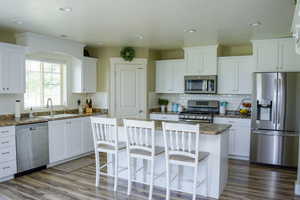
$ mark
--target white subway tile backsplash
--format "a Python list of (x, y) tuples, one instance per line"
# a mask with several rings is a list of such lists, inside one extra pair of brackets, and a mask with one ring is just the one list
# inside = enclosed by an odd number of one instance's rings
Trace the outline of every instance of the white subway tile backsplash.
[(186, 107), (187, 105), (187, 101), (190, 100), (210, 100), (227, 101), (228, 103), (228, 105), (227, 109), (230, 110), (237, 110), (240, 103), (243, 99), (249, 99), (250, 102), (251, 98), (251, 95), (210, 95), (192, 94), (157, 94), (157, 99), (160, 98), (168, 99), (171, 102), (180, 104)]

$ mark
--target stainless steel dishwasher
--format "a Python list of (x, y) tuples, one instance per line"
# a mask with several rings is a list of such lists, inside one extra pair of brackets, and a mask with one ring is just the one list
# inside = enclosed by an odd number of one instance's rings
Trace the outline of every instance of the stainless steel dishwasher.
[(16, 126), (16, 139), (17, 161), (17, 170), (18, 174), (34, 170), (39, 168), (44, 167), (49, 163), (49, 154), (48, 131), (48, 123), (37, 123), (33, 124)]

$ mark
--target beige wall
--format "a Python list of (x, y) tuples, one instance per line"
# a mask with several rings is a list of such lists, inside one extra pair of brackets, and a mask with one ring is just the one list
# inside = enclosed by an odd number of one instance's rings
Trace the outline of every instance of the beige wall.
[(184, 50), (182, 49), (173, 49), (169, 50), (159, 50), (160, 58), (161, 60), (170, 59), (184, 59)]
[(148, 79), (148, 91), (153, 92), (155, 91), (155, 82), (156, 70), (156, 66), (155, 61), (160, 59), (160, 52), (156, 50), (149, 50), (148, 67), (148, 75), (147, 73)]
[(16, 42), (14, 35), (14, 32), (4, 30), (0, 30), (0, 42), (12, 43), (15, 44)]
[(239, 56), (252, 55), (252, 53), (253, 55), (252, 44), (247, 44), (245, 45), (228, 46), (221, 46), (221, 53), (222, 55), (220, 56)]
[[(91, 56), (94, 57), (98, 58), (97, 71), (97, 91), (100, 92), (108, 92), (109, 88), (110, 67), (110, 58), (113, 57), (120, 57), (120, 55), (121, 47), (101, 47), (97, 48), (87, 48)], [(149, 56), (149, 49), (147, 48), (135, 48), (136, 56), (136, 58), (148, 58)]]

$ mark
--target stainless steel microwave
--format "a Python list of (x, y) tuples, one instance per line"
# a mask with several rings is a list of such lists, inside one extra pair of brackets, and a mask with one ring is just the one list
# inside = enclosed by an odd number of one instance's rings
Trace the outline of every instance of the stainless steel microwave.
[(217, 76), (213, 75), (209, 76), (186, 76), (184, 77), (185, 83), (185, 93), (192, 94), (216, 94), (217, 92)]

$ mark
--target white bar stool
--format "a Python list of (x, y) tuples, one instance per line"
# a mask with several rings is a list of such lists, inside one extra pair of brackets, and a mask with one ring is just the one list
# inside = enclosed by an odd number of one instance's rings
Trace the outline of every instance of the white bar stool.
[(193, 188), (193, 200), (197, 199), (196, 198), (196, 191), (197, 187), (198, 171), (199, 163), (206, 160), (206, 175), (205, 179), (206, 185), (206, 197), (208, 194), (208, 159), (209, 153), (205, 152), (198, 152), (199, 146), (199, 135), (200, 125), (185, 124), (171, 123), (162, 122), (164, 139), (165, 144), (166, 166), (167, 184), (166, 186), (167, 190), (166, 199), (169, 200), (170, 198), (170, 164), (181, 166), (194, 167)]
[[(155, 126), (154, 121), (130, 120), (124, 120), (124, 125), (126, 133), (127, 139), (128, 164), (128, 196), (131, 192), (132, 181), (131, 176), (132, 171), (131, 170), (131, 158), (137, 159), (141, 159), (151, 161), (150, 178), (150, 182), (149, 199), (152, 199), (153, 188), (154, 176), (154, 157), (164, 152), (164, 147), (155, 147)], [(146, 172), (144, 169), (144, 173)], [(147, 166), (142, 166), (145, 167)]]
[(118, 142), (118, 135), (117, 120), (112, 118), (91, 117), (91, 121), (94, 141), (95, 156), (96, 162), (96, 185), (98, 188), (100, 180), (100, 175), (109, 175), (100, 171), (104, 167), (108, 166), (109, 163), (100, 166), (100, 162), (99, 153), (101, 152), (113, 154), (114, 156), (112, 163), (114, 170), (114, 191), (116, 191), (118, 183), (118, 168), (119, 170), (118, 161), (118, 152), (126, 148), (126, 143), (124, 142)]

